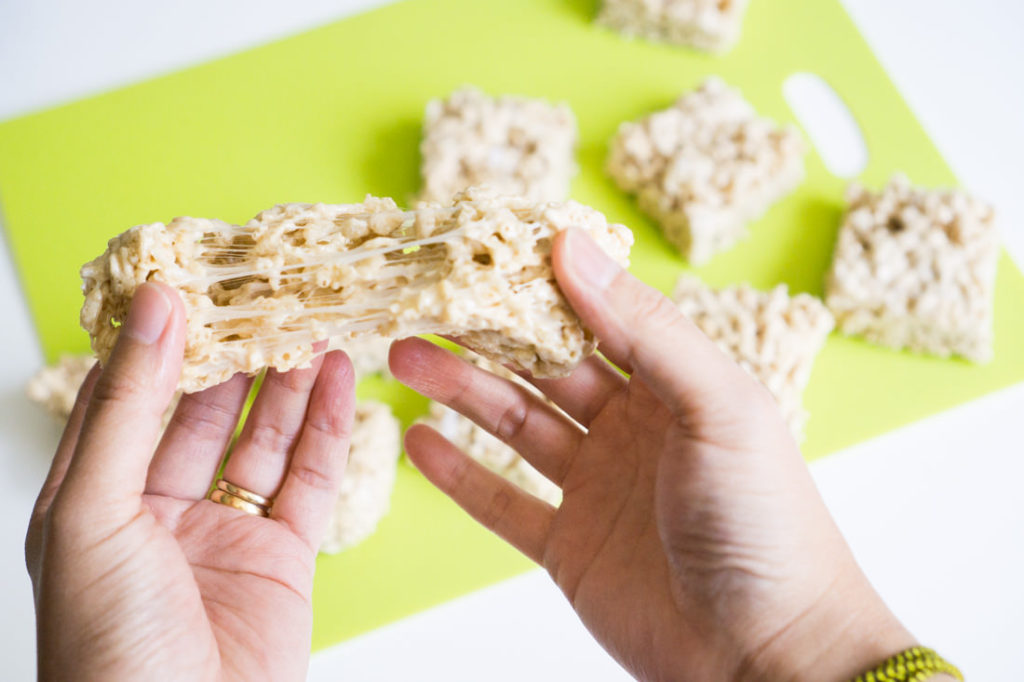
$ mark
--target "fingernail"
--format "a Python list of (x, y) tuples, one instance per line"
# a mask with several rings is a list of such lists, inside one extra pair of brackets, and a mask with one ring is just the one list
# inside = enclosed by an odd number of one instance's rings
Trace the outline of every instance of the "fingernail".
[(571, 269), (586, 283), (592, 287), (601, 290), (605, 290), (620, 270), (620, 266), (613, 260), (586, 234), (577, 228), (569, 228), (565, 244), (568, 254), (567, 262)]
[(132, 301), (127, 319), (124, 326), (124, 332), (133, 338), (147, 345), (154, 343), (162, 334), (168, 323), (172, 307), (170, 302), (160, 287), (150, 283), (145, 283), (137, 289)]

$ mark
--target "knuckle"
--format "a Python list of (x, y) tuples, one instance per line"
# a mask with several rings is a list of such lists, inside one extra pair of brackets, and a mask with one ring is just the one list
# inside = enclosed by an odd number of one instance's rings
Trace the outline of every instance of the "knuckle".
[(673, 303), (666, 297), (659, 292), (644, 285), (634, 292), (633, 316), (636, 321), (646, 327), (669, 327), (677, 322), (681, 314)]
[(324, 435), (333, 440), (341, 440), (346, 441), (350, 439), (352, 430), (350, 423), (343, 410), (325, 410), (315, 414), (311, 414), (307, 420), (307, 427)]
[(125, 371), (112, 365), (101, 374), (92, 393), (92, 400), (101, 405), (131, 405), (146, 404), (151, 401), (154, 395), (153, 386), (146, 380), (144, 375), (140, 373)]
[(521, 396), (517, 396), (502, 412), (494, 428), (495, 435), (500, 439), (507, 442), (515, 440), (518, 435), (522, 433), (529, 414), (529, 409), (526, 402)]
[(298, 481), (305, 487), (313, 490), (320, 491), (333, 492), (338, 486), (338, 482), (335, 476), (321, 468), (302, 463), (294, 463), (289, 471), (289, 475)]
[(484, 370), (479, 370), (471, 365), (466, 359), (456, 357), (456, 362), (452, 364), (450, 376), (438, 376), (432, 375), (432, 388), (439, 399), (450, 406), (471, 393), (479, 372)]
[(277, 388), (284, 390), (285, 392), (303, 396), (309, 392), (315, 380), (316, 372), (309, 368), (303, 369), (295, 369), (285, 372), (281, 372), (275, 371), (266, 375), (265, 384), (269, 382)]
[(212, 404), (190, 404), (182, 406), (174, 412), (171, 418), (171, 426), (205, 440), (222, 437), (225, 429), (234, 426), (237, 422), (237, 418), (222, 407)]
[(481, 512), (481, 523), (488, 528), (495, 529), (499, 527), (504, 521), (513, 502), (513, 497), (512, 492), (507, 486), (511, 484), (503, 484), (491, 495), (487, 504)]
[(249, 443), (254, 449), (276, 453), (286, 452), (290, 449), (295, 437), (294, 433), (285, 430), (273, 422), (256, 424), (250, 434)]
[(469, 462), (468, 456), (463, 454), (455, 458), (445, 472), (440, 482), (443, 491), (449, 494), (456, 495), (468, 488)]

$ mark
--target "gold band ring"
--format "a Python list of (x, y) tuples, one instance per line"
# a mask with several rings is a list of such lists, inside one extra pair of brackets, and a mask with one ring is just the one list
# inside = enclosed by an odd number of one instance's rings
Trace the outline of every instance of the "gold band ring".
[(211, 492), (208, 499), (216, 503), (231, 507), (242, 512), (252, 515), (265, 518), (269, 516), (269, 507), (264, 505), (252, 503), (244, 499), (240, 496), (226, 491), (219, 487)]
[(248, 502), (234, 495), (218, 489), (213, 491), (208, 498), (213, 502), (225, 505), (248, 514), (261, 517), (269, 517), (269, 511), (266, 507)]
[(271, 499), (262, 496), (233, 484), (222, 478), (216, 482), (216, 488), (252, 504), (264, 507), (269, 509), (273, 503)]

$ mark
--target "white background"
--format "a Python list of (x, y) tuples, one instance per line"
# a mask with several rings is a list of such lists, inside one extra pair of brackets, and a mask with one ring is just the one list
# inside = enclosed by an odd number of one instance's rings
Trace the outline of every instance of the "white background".
[[(1024, 509), (1020, 492), (1024, 476), (1024, 386), (1018, 386), (821, 460), (811, 467), (832, 511), (876, 587), (919, 638), (962, 666), (972, 680), (1022, 679), (1019, 654), (1024, 637)], [(843, 0), (885, 66), (962, 181), (998, 205), (1005, 238), (1018, 263), (1024, 262), (1024, 190), (1020, 161), (1024, 156), (1024, 3), (1009, 0)], [(0, 3), (0, 120), (163, 73), (307, 28), (383, 2), (379, 0), (180, 0), (167, 4), (128, 0), (6, 0)], [(313, 658), (311, 680), (423, 680), (622, 679), (626, 677), (590, 639), (545, 576), (537, 571), (363, 636)], [(20, 549), (28, 514), (58, 436), (52, 422), (22, 398), (23, 383), (41, 362), (36, 340), (6, 249), (0, 252), (0, 319), (4, 320), (0, 375), (0, 576), (4, 597), (0, 612), (0, 657), (3, 679), (20, 680), (34, 677), (34, 640), (31, 596)]]

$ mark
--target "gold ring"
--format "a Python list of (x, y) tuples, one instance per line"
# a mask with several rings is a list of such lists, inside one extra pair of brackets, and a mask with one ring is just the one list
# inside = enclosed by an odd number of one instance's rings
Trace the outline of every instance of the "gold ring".
[(273, 503), (271, 499), (262, 496), (233, 484), (222, 478), (216, 482), (216, 488), (252, 504), (268, 508), (269, 509)]
[(223, 490), (217, 489), (210, 494), (209, 499), (213, 502), (228, 506), (245, 513), (261, 517), (269, 517), (269, 509), (261, 505), (251, 503), (235, 495), (228, 493)]
[(264, 506), (253, 504), (219, 489), (213, 491), (208, 498), (213, 502), (225, 505), (248, 514), (264, 518), (269, 516), (269, 510)]

